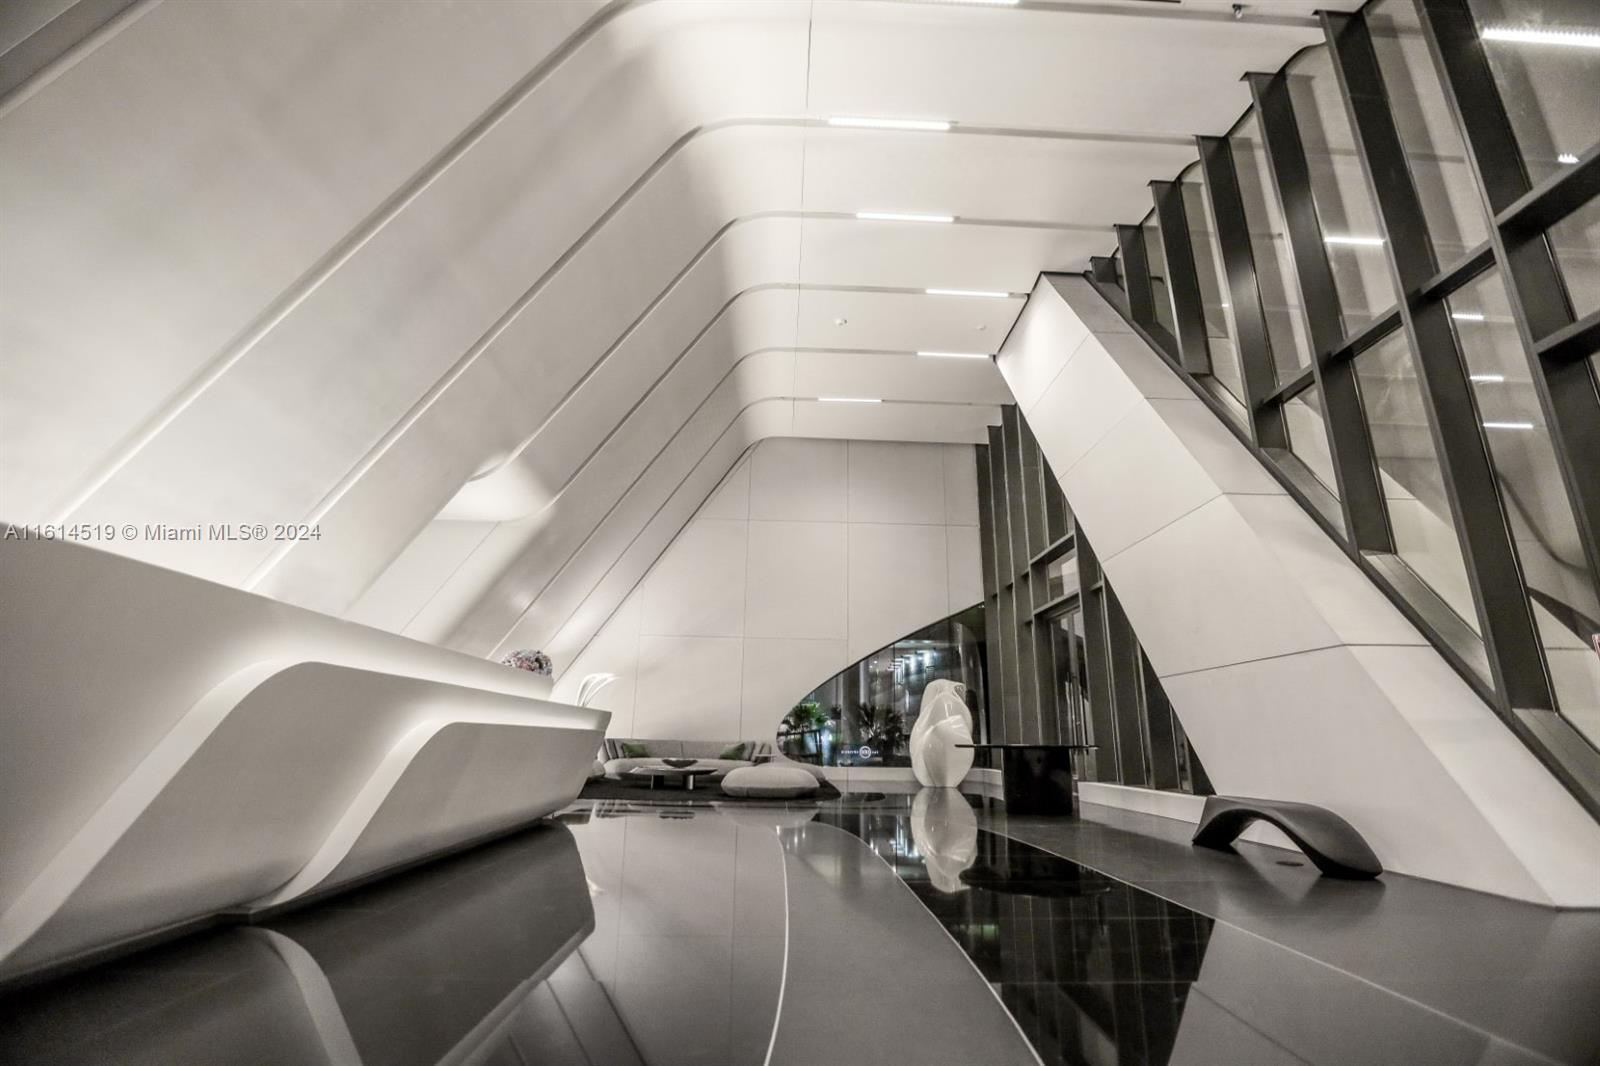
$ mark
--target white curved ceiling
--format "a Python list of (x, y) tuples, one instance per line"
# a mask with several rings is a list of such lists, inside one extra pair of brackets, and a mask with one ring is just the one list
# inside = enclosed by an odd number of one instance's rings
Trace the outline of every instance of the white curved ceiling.
[[(321, 523), (322, 540), (300, 544), (115, 542), (113, 550), (483, 654), (508, 639), (554, 649), (580, 647), (749, 443), (769, 434), (975, 441), (1009, 394), (990, 362), (918, 359), (916, 351), (996, 351), (1022, 300), (927, 294), (929, 288), (1026, 293), (1040, 269), (1077, 270), (1113, 246), (1109, 227), (1148, 210), (1147, 180), (1170, 177), (1192, 158), (1191, 134), (1223, 132), (1249, 103), (1241, 73), (1274, 69), (1321, 31), (1307, 2), (1254, 3), (1241, 22), (1210, 0), (1028, 3), (1019, 6), (818, 0), (370, 4), (171, 0), (135, 4), (106, 32), (0, 101), (0, 234), (10, 267), (0, 305), (0, 514), (13, 521)], [(837, 115), (953, 121), (948, 133), (835, 127)], [(861, 220), (857, 211), (955, 215), (954, 223)], [(880, 405), (821, 404), (827, 395), (883, 398)]]

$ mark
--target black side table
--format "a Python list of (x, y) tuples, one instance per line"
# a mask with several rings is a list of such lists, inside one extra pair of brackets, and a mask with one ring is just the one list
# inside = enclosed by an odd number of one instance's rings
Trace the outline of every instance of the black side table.
[(1070, 744), (961, 744), (956, 747), (999, 750), (1002, 754), (1003, 778), (1003, 796), (1007, 815), (1070, 815), (1074, 812), (1072, 751), (1098, 748), (1098, 745)]

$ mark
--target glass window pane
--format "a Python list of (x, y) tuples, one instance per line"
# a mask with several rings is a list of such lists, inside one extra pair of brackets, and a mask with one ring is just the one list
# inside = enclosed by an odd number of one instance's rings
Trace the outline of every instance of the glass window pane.
[(1452, 116), (1412, 0), (1378, 0), (1364, 9), (1392, 111), (1440, 266), (1448, 266), (1488, 237), (1485, 209), (1467, 159), (1464, 143)]
[(1252, 252), (1275, 365), (1282, 380), (1309, 364), (1309, 345), (1305, 332), (1304, 318), (1281, 209), (1278, 203), (1257, 119), (1252, 113), (1245, 118), (1229, 139), (1251, 237)]
[(1141, 226), (1148, 264), (1156, 322), (1175, 338), (1176, 334), (1175, 319), (1168, 286), (1166, 282), (1166, 263), (1158, 221), (1153, 211)]
[(1537, 33), (1513, 40), (1495, 39), (1494, 30), (1564, 30), (1600, 34), (1600, 6), (1593, 0), (1470, 0), (1470, 6), (1478, 21), (1488, 58), (1532, 182), (1538, 183), (1568, 165), (1563, 159), (1579, 157), (1600, 139), (1600, 71), (1600, 49), (1553, 44), (1537, 39)]
[(1600, 197), (1592, 200), (1548, 231), (1549, 238), (1576, 315), (1580, 318), (1600, 308)]
[(1551, 439), (1531, 379), (1531, 372), (1498, 270), (1491, 271), (1458, 290), (1447, 301), (1465, 359), (1502, 494), (1561, 710), (1573, 724), (1600, 746), (1600, 659), (1590, 644), (1591, 634), (1600, 630), (1600, 599), (1588, 568), (1574, 516), (1556, 464)]
[(1319, 387), (1313, 385), (1297, 394), (1284, 405), (1285, 418), (1290, 435), (1291, 449), (1327, 490), (1337, 498), (1338, 490), (1322, 412)]
[(1191, 168), (1180, 184), (1201, 296), (1213, 376), (1234, 398), (1242, 400), (1245, 396), (1237, 351), (1233, 339), (1235, 334), (1229, 301), (1224, 286), (1225, 272), (1219, 242), (1211, 224), (1212, 216), (1208, 194), (1196, 168)]
[(1414, 358), (1403, 332), (1397, 330), (1355, 359), (1359, 386), (1399, 558), (1476, 632), (1478, 625), (1459, 542), (1450, 510)]
[(1346, 334), (1353, 334), (1396, 303), (1396, 292), (1387, 260), (1374, 204), (1356, 150), (1354, 138), (1327, 47), (1318, 47), (1303, 54), (1289, 66), (1289, 90), (1308, 165), (1312, 195), (1339, 298)]

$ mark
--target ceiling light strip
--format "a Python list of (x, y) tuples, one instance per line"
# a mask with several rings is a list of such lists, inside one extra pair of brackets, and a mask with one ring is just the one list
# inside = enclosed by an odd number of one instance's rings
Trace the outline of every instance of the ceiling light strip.
[(858, 211), (854, 217), (859, 220), (901, 222), (934, 223), (953, 223), (957, 217), (952, 215), (926, 214), (893, 212)]
[(816, 398), (818, 402), (831, 403), (866, 404), (880, 404), (884, 401), (880, 398), (852, 397), (820, 396)]
[(835, 116), (828, 119), (828, 125), (836, 127), (939, 132), (948, 132), (952, 127), (953, 123), (947, 120), (931, 120)]
[(1541, 44), (1593, 48), (1600, 48), (1600, 32), (1571, 29), (1544, 29), (1529, 27), (1496, 26), (1485, 29), (1482, 33), (1483, 40), (1527, 44)]
[(917, 351), (917, 356), (927, 358), (966, 359), (975, 360), (988, 360), (992, 357), (986, 353), (939, 351)]
[(1324, 243), (1330, 245), (1336, 245), (1370, 247), (1380, 247), (1386, 242), (1381, 237), (1350, 235), (1342, 236), (1328, 236), (1324, 237)]
[(926, 295), (999, 299), (1011, 298), (1014, 294), (1002, 291), (972, 290), (937, 288), (926, 288), (924, 291)]

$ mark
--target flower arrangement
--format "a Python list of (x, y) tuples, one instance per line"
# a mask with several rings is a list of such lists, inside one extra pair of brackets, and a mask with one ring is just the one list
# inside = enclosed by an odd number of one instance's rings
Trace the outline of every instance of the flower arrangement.
[(538, 676), (548, 677), (553, 675), (553, 663), (550, 657), (541, 651), (533, 649), (520, 649), (512, 652), (501, 660), (502, 664), (531, 672)]

